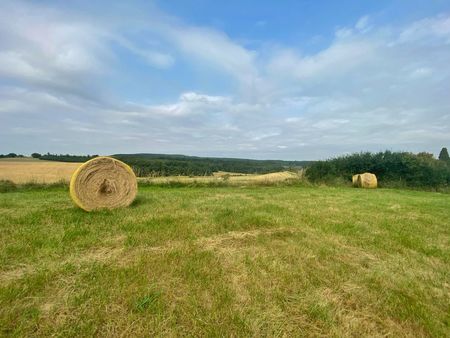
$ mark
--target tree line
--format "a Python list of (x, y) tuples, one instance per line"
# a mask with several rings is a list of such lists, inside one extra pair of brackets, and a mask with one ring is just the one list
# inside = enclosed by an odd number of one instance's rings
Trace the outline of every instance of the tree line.
[(54, 161), (69, 162), (84, 162), (94, 158), (99, 156), (97, 155), (81, 155), (59, 154), (53, 154), (49, 153), (41, 155), (42, 154), (37, 153), (33, 153), (31, 156), (35, 158), (38, 158), (42, 160)]
[[(59, 154), (53, 154), (49, 153), (45, 154), (35, 153), (31, 153), (31, 157), (38, 159), (51, 161), (72, 162), (84, 162), (90, 159), (97, 157), (99, 155), (81, 155)], [(9, 154), (0, 154), (0, 158), (23, 158), (27, 156), (25, 156), (21, 154), (11, 153), (7, 153)]]
[[(292, 161), (270, 160), (258, 160), (227, 158), (222, 158), (202, 157), (178, 155), (156, 154), (117, 154), (112, 156), (130, 165), (133, 169), (137, 176), (143, 177), (154, 176), (174, 176), (178, 175), (187, 176), (195, 176), (212, 175), (213, 172), (222, 171), (244, 173), (256, 173), (260, 174), (288, 170), (298, 170), (310, 163), (309, 161)], [(83, 162), (96, 157), (99, 155), (84, 155), (54, 154), (48, 153), (46, 154), (34, 153), (31, 156), (38, 159), (51, 161), (72, 162)]]
[(395, 152), (387, 151), (375, 153), (365, 152), (344, 156), (338, 157), (323, 161), (317, 161), (311, 164), (306, 171), (306, 177), (313, 182), (335, 183), (339, 182), (350, 182), (353, 174), (367, 172), (374, 173), (377, 177), (381, 186), (396, 186), (425, 187), (436, 188), (450, 186), (450, 160), (447, 149), (443, 148), (438, 159), (434, 158), (433, 154), (423, 152), (416, 154), (408, 152)]
[(24, 155), (20, 154), (13, 153), (10, 153), (6, 154), (0, 154), (0, 158), (21, 158), (25, 157)]
[(149, 176), (172, 176), (176, 175), (191, 176), (197, 176), (210, 175), (214, 172), (220, 171), (244, 173), (265, 173), (276, 172), (286, 170), (298, 170), (311, 162), (307, 161), (292, 161), (270, 160), (254, 160), (246, 159), (224, 158), (201, 157), (178, 155), (154, 154), (117, 154), (112, 156), (123, 161), (131, 166), (138, 176), (148, 177)]

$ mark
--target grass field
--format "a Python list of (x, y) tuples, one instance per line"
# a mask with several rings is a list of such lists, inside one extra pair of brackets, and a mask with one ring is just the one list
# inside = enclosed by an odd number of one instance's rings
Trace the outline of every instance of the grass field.
[(0, 335), (25, 336), (209, 336), (390, 336), (394, 337), (449, 336), (450, 315), (450, 222), (450, 195), (434, 193), (383, 189), (369, 191), (349, 188), (305, 187), (185, 187), (179, 188), (148, 186), (140, 188), (138, 200), (128, 209), (87, 213), (74, 207), (65, 188), (33, 189), (0, 194)]

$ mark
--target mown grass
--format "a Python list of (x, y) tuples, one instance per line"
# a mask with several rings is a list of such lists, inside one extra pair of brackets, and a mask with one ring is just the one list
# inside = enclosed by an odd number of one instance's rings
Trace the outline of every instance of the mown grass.
[(138, 200), (128, 209), (87, 213), (73, 206), (65, 188), (57, 186), (45, 189), (21, 189), (0, 194), (0, 335), (25, 336), (180, 336), (394, 336), (448, 336), (450, 323), (449, 244), (450, 195), (426, 192), (382, 189), (369, 191), (349, 188), (283, 186), (279, 187), (140, 187)]

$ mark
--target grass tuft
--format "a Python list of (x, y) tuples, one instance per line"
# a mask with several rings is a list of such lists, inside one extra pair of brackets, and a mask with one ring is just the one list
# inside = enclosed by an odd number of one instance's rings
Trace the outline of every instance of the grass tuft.
[(150, 291), (150, 292), (136, 300), (134, 308), (139, 312), (149, 311), (156, 312), (161, 306), (161, 293), (157, 291)]

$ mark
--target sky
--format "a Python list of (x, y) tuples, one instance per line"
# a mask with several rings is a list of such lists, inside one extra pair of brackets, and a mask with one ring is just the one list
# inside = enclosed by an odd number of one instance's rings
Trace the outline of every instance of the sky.
[(69, 153), (74, 154), (165, 153), (205, 156), (297, 160), (316, 160), (362, 151), (380, 151), (384, 150), (439, 153), (441, 147), (450, 147), (450, 0), (348, 1), (321, 0), (249, 1), (178, 0), (142, 1), (36, 1), (0, 0), (0, 153)]

